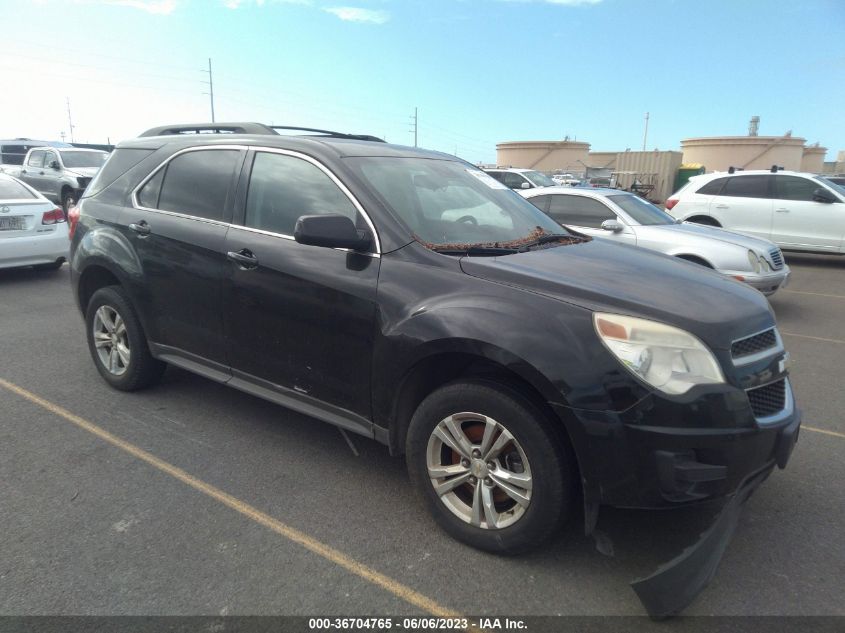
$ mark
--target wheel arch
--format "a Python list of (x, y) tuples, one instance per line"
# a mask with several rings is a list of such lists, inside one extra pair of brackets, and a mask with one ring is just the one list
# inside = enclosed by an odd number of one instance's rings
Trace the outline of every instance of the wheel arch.
[(715, 227), (722, 228), (721, 223), (716, 219), (709, 215), (695, 214), (691, 216), (684, 219), (684, 221), (695, 223), (707, 226), (711, 226)]
[(674, 257), (712, 269), (716, 269), (714, 265), (702, 256), (696, 254), (688, 253), (680, 252), (682, 253), (674, 253), (673, 255)]

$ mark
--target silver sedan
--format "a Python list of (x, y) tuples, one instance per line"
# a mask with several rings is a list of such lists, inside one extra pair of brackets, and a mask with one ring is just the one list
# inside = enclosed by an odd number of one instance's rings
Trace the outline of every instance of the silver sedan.
[(787, 284), (790, 271), (779, 248), (771, 241), (739, 234), (713, 227), (690, 223), (679, 223), (671, 216), (639, 196), (616, 189), (556, 188), (533, 189), (518, 192), (558, 222), (579, 232), (653, 250), (711, 268), (723, 274), (747, 283), (768, 296)]

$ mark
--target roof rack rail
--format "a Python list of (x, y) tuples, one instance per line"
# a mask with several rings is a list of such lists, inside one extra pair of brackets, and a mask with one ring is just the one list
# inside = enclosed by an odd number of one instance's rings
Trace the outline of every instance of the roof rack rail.
[(740, 167), (738, 167), (730, 166), (727, 173), (732, 174), (738, 171), (743, 171), (744, 169)]
[(273, 125), (269, 126), (272, 130), (280, 130), (303, 131), (316, 133), (327, 137), (379, 142), (384, 142), (383, 139), (370, 135), (365, 135), (344, 133), (327, 130), (312, 128), (293, 126), (286, 126)]
[(779, 166), (775, 164), (771, 166), (770, 172), (773, 173), (784, 170), (784, 166)]
[(263, 124), (251, 122), (235, 123), (212, 123), (176, 124), (154, 127), (143, 132), (140, 137), (162, 136), (186, 134), (248, 134), (271, 135), (277, 134), (271, 128)]
[(384, 142), (383, 139), (370, 135), (350, 134), (321, 129), (304, 127), (267, 125), (260, 123), (251, 122), (217, 123), (178, 124), (154, 127), (143, 132), (140, 137), (194, 134), (242, 134), (265, 135), (278, 135), (277, 130), (284, 130), (310, 132), (327, 137), (379, 142)]

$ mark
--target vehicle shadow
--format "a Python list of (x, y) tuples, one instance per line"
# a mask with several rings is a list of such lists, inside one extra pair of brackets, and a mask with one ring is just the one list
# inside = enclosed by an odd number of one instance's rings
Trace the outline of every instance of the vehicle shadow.
[(787, 265), (797, 265), (823, 268), (840, 269), (845, 269), (845, 255), (831, 254), (819, 254), (792, 252), (785, 251), (783, 252)]

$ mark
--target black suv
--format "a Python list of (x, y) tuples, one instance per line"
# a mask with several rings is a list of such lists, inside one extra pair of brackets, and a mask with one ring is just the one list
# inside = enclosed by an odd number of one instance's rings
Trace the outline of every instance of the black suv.
[[(153, 384), (169, 363), (382, 442), (395, 454), (405, 453), (410, 475), (440, 525), (456, 538), (482, 549), (514, 553), (542, 543), (583, 502), (587, 531), (593, 528), (600, 505), (663, 508), (722, 497), (734, 500), (788, 460), (800, 423), (787, 374), (787, 357), (766, 297), (746, 285), (674, 258), (569, 232), (515, 193), (474, 166), (449, 155), (390, 145), (369, 137), (315, 131), (307, 136), (283, 135), (259, 123), (160, 127), (119, 145), (84, 194), (73, 222), (71, 260), (73, 289), (84, 316), (91, 355), (104, 380), (120, 390), (134, 390)], [(708, 549), (718, 560), (726, 527)], [(680, 599), (650, 611), (677, 611)]]

